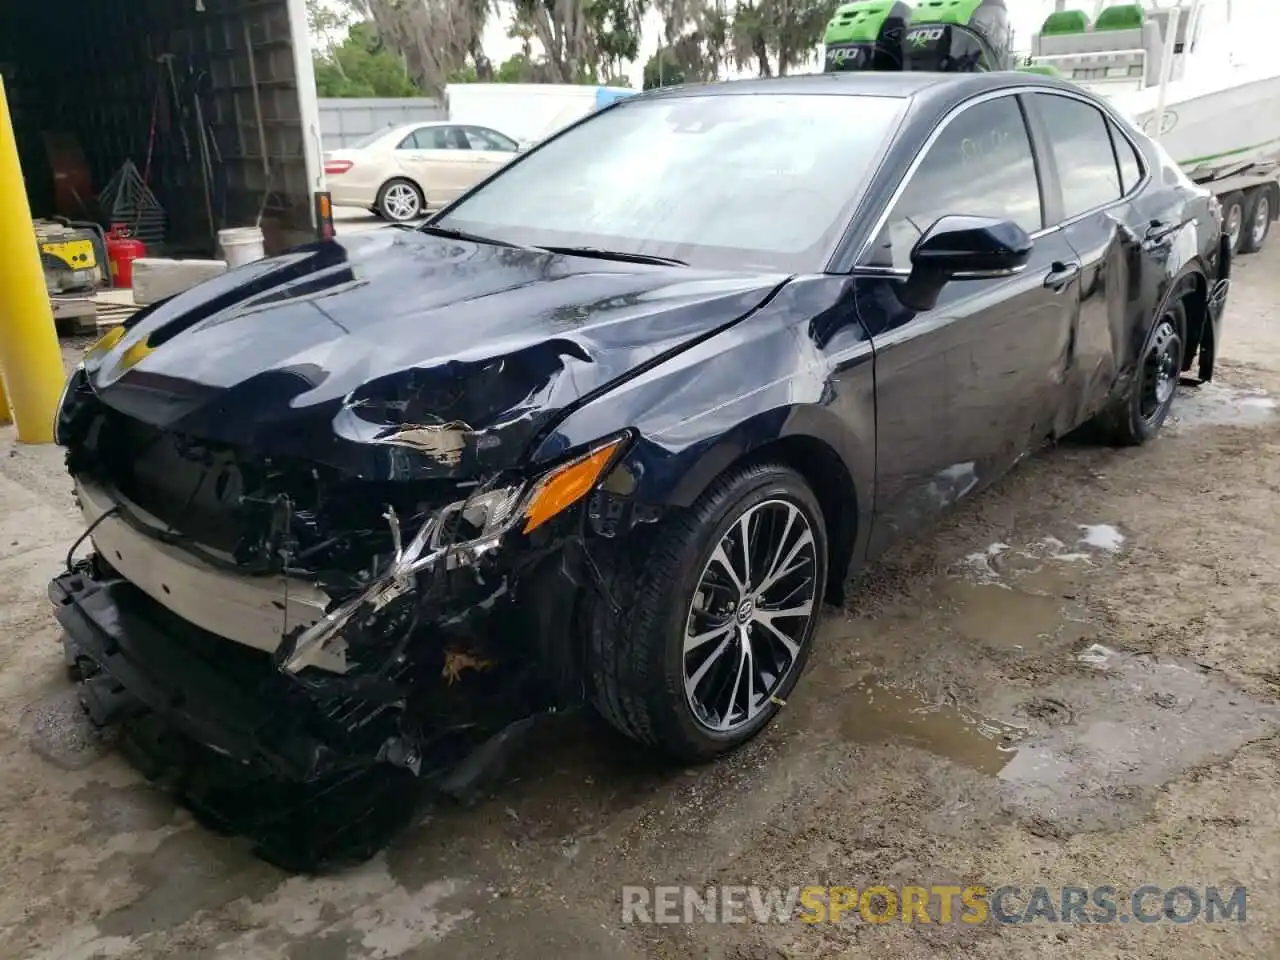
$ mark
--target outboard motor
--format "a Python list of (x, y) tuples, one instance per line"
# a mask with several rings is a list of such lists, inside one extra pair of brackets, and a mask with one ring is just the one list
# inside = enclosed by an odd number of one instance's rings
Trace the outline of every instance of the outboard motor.
[(925, 0), (915, 11), (904, 39), (904, 70), (936, 72), (983, 72), (1013, 69), (1012, 34), (1005, 0)]
[(980, 72), (1013, 69), (1012, 34), (1005, 0), (923, 0), (913, 9), (905, 3), (888, 0), (861, 0), (840, 6), (829, 23), (826, 34), (825, 72), (850, 70), (952, 72)]
[(829, 21), (824, 39), (825, 51), (824, 72), (864, 71), (897, 71), (903, 69), (902, 47), (904, 34), (912, 15), (912, 7), (900, 0), (858, 0), (840, 6)]

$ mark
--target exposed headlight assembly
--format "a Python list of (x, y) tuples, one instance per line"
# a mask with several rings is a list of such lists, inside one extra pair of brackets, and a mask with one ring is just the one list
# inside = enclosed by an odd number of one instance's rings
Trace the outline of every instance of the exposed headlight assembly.
[(399, 519), (392, 508), (386, 514), (393, 541), (392, 560), (382, 575), (363, 592), (344, 603), (302, 633), (282, 663), (283, 669), (293, 674), (318, 661), (318, 655), (328, 641), (339, 635), (352, 618), (363, 611), (377, 611), (414, 588), (416, 574), (442, 563), (449, 567), (468, 565), (496, 547), (504, 535), (523, 522), (522, 533), (530, 533), (570, 507), (596, 486), (626, 448), (625, 434), (600, 443), (586, 453), (551, 470), (532, 481), (480, 488), (465, 500), (453, 503), (425, 520), (411, 541), (405, 544)]

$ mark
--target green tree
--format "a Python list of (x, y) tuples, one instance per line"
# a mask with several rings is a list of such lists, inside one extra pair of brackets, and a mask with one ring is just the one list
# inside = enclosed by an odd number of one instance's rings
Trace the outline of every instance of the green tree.
[(481, 42), (486, 25), (498, 9), (498, 0), (341, 0), (345, 5), (373, 23), (382, 42), (399, 56), (408, 74), (428, 93), (439, 94), (454, 74), (471, 66), (480, 81), (492, 81), (494, 71)]
[(539, 42), (545, 54), (546, 81), (561, 83), (597, 83), (600, 77), (621, 73), (623, 64), (634, 60), (638, 54), (641, 23), (647, 0), (514, 0), (516, 22), (513, 28)]
[(423, 96), (425, 92), (410, 79), (400, 58), (385, 48), (369, 22), (352, 23), (344, 40), (314, 58), (317, 95), (325, 98), (362, 97), (408, 97)]
[(662, 47), (648, 58), (643, 70), (643, 89), (648, 90), (663, 86), (678, 85), (687, 82), (683, 66), (679, 63), (672, 47)]
[(321, 51), (316, 57), (318, 67), (320, 59), (328, 58), (331, 62), (333, 69), (342, 77), (342, 65), (332, 58), (337, 44), (336, 38), (349, 26), (350, 17), (347, 11), (330, 7), (318, 0), (306, 0), (306, 10), (309, 32), (321, 41)]
[(733, 16), (731, 31), (734, 61), (741, 67), (755, 66), (760, 76), (785, 75), (794, 68), (808, 62), (815, 56), (826, 26), (839, 0), (738, 0)]
[(508, 58), (497, 68), (494, 78), (496, 82), (509, 83), (523, 83), (540, 82), (546, 78), (547, 66), (544, 59), (538, 59), (524, 52), (520, 52)]
[(666, 81), (667, 67), (674, 65), (683, 79), (677, 82), (704, 82), (719, 79), (722, 69), (731, 60), (729, 45), (732, 14), (728, 0), (654, 0), (654, 5), (663, 22), (663, 46), (668, 52), (668, 57), (661, 61), (663, 84), (677, 81)]

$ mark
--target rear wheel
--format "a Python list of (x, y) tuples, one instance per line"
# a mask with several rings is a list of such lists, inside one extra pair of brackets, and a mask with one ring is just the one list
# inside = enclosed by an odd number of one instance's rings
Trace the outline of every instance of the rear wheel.
[(588, 659), (592, 701), (602, 716), (622, 733), (683, 759), (706, 759), (744, 744), (769, 724), (803, 672), (818, 621), (827, 565), (827, 543), (822, 513), (814, 494), (800, 476), (780, 463), (745, 467), (718, 480), (689, 511), (673, 515), (657, 532), (653, 548), (618, 565), (613, 596), (630, 597), (622, 609), (594, 600), (589, 617)]
[(1161, 428), (1171, 409), (1182, 365), (1187, 323), (1186, 307), (1182, 297), (1175, 292), (1156, 320), (1154, 330), (1145, 347), (1145, 351), (1132, 378), (1122, 393), (1114, 398), (1096, 422), (1108, 440), (1119, 445), (1140, 445), (1154, 438)]
[(1235, 192), (1223, 196), (1221, 200), (1223, 220), (1223, 231), (1229, 237), (1230, 249), (1233, 255), (1239, 252), (1244, 234), (1245, 214), (1245, 198), (1243, 193)]
[(376, 205), (380, 214), (386, 219), (392, 222), (405, 222), (421, 217), (425, 208), (425, 202), (422, 193), (416, 185), (406, 179), (394, 179), (385, 183), (379, 192)]
[(1240, 253), (1253, 253), (1262, 249), (1270, 230), (1274, 210), (1272, 204), (1273, 199), (1271, 187), (1265, 185), (1253, 188), (1246, 193), (1242, 234), (1240, 244)]

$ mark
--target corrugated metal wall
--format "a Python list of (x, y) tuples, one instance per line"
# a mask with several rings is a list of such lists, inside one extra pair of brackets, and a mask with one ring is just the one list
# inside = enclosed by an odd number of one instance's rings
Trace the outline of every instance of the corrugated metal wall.
[[(95, 194), (127, 158), (144, 170), (154, 122), (149, 183), (169, 215), (169, 240), (177, 249), (213, 250), (213, 230), (251, 224), (265, 208), (264, 227), (271, 248), (305, 235), (311, 224), (311, 203), (287, 0), (103, 0), (97, 3), (68, 5), (6, 2), (0, 5), (0, 71), (4, 75), (33, 207), (38, 216), (52, 207), (52, 179), (43, 139), (48, 132), (74, 133), (90, 166)], [(213, 170), (205, 197), (199, 115)], [(159, 57), (172, 53), (173, 83)]]
[(366, 135), (390, 126), (447, 119), (444, 107), (436, 99), (424, 98), (363, 98), (319, 99), (319, 108), (323, 146), (326, 151), (348, 146)]

